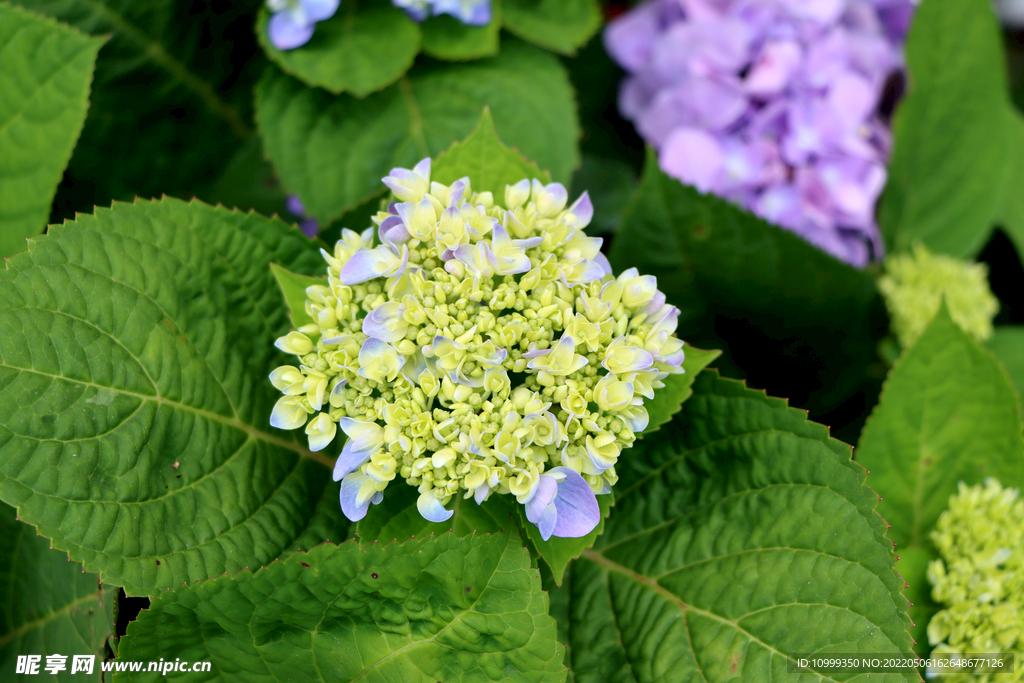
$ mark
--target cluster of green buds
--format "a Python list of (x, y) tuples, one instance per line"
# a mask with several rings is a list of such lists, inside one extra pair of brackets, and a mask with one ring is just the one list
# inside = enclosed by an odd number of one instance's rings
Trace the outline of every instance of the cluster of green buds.
[(879, 280), (878, 284), (891, 318), (893, 331), (902, 347), (907, 348), (914, 344), (935, 317), (944, 298), (952, 319), (962, 329), (979, 342), (991, 338), (993, 331), (992, 321), (999, 309), (999, 302), (990, 290), (986, 265), (963, 261), (942, 255), (933, 255), (922, 245), (916, 244), (910, 254), (899, 254), (888, 257), (885, 263), (885, 273)]
[(1004, 489), (991, 477), (982, 485), (969, 487), (961, 482), (959, 493), (951, 497), (949, 509), (940, 516), (932, 537), (942, 557), (929, 565), (928, 577), (933, 586), (933, 599), (947, 607), (932, 618), (927, 629), (930, 644), (934, 645), (933, 658), (953, 653), (1014, 653), (1017, 660), (1014, 673), (958, 673), (942, 678), (957, 683), (1024, 682), (1024, 668), (1020, 665), (1024, 650), (1024, 504), (1017, 489)]
[(491, 494), (513, 494), (545, 538), (586, 536), (600, 520), (595, 494), (607, 493), (616, 481), (615, 462), (649, 423), (645, 403), (669, 374), (682, 373), (683, 343), (674, 335), (679, 313), (658, 290), (655, 278), (630, 269), (615, 277), (600, 250), (602, 240), (583, 233), (594, 212), (586, 192), (569, 207), (564, 186), (527, 179), (506, 187), (503, 198), (472, 191), (469, 177), (447, 186), (431, 181), (429, 158), (411, 170), (395, 168), (385, 180), (397, 199), (375, 217), (378, 241), (372, 228), (360, 234), (346, 230), (332, 253), (322, 252), (327, 263), (327, 284), (307, 288), (306, 312), (316, 321), (278, 339), (275, 345), (298, 358), (298, 365), (276, 368), (270, 379), (284, 395), (274, 407), (271, 424), (282, 429), (305, 428), (312, 451), (328, 447), (339, 428), (348, 438), (335, 466), (334, 479), (342, 481), (341, 504), (348, 519), (360, 520), (397, 476), (419, 489), (418, 511), (429, 521), (445, 521), (453, 513), (445, 507), (456, 494), (482, 503)]

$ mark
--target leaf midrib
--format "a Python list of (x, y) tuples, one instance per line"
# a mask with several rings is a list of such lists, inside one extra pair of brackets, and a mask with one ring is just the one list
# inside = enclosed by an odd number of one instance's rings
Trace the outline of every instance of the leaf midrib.
[(209, 82), (200, 78), (190, 71), (188, 67), (169, 53), (161, 42), (150, 36), (99, 0), (84, 0), (94, 15), (102, 18), (109, 22), (119, 34), (138, 45), (142, 56), (157, 65), (201, 99), (205, 105), (229, 126), (235, 136), (245, 142), (252, 137), (253, 131), (233, 107), (223, 100)]

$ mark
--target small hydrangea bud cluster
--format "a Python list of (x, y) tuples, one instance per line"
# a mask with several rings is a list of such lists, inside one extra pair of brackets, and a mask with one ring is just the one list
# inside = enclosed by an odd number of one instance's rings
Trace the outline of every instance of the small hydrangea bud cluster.
[(311, 38), (315, 30), (316, 23), (331, 18), (336, 13), (341, 0), (267, 0), (267, 7), (273, 13), (268, 24), (268, 36), (273, 46), (279, 50), (291, 50), (306, 44)]
[(961, 482), (959, 493), (951, 497), (949, 509), (940, 516), (932, 538), (942, 557), (928, 566), (928, 578), (933, 586), (933, 598), (948, 607), (931, 618), (927, 630), (930, 643), (934, 646), (933, 658), (953, 653), (1015, 653), (1016, 661), (1014, 674), (986, 674), (964, 673), (943, 676), (942, 680), (957, 683), (1024, 682), (1024, 667), (1019, 666), (1024, 651), (1024, 501), (1019, 500), (1019, 490), (1003, 488), (991, 477), (982, 485), (969, 487)]
[(360, 520), (396, 476), (419, 488), (419, 512), (430, 521), (444, 521), (453, 513), (444, 507), (457, 494), (481, 503), (494, 493), (514, 495), (545, 538), (586, 536), (601, 519), (595, 493), (607, 493), (616, 481), (615, 461), (649, 423), (644, 404), (669, 374), (683, 373), (684, 345), (674, 334), (679, 313), (657, 289), (655, 278), (630, 269), (615, 278), (600, 249), (603, 240), (583, 234), (594, 212), (586, 192), (568, 208), (565, 187), (528, 179), (506, 187), (502, 203), (489, 192), (472, 192), (469, 177), (447, 186), (431, 181), (429, 158), (410, 170), (395, 168), (385, 180), (397, 199), (375, 217), (380, 245), (373, 247), (373, 228), (361, 234), (346, 230), (332, 253), (323, 252), (328, 265), (328, 283), (307, 288), (306, 312), (316, 321), (278, 339), (275, 345), (298, 358), (298, 365), (279, 367), (271, 375), (272, 384), (284, 393), (272, 412), (271, 424), (284, 429), (304, 428), (314, 452), (329, 446), (339, 426), (348, 437), (333, 473), (341, 481), (341, 505), (348, 519)]
[(392, 0), (393, 5), (402, 9), (415, 21), (420, 22), (424, 21), (428, 16), (446, 14), (453, 16), (464, 24), (475, 26), (481, 26), (489, 24), (492, 19), (491, 0)]
[(634, 122), (643, 138), (658, 150), (660, 167), (668, 174), (705, 192), (712, 192), (798, 234), (824, 250), (853, 265), (863, 266), (882, 249), (873, 209), (885, 181), (891, 134), (877, 113), (886, 78), (902, 66), (901, 46), (914, 6), (913, 0), (649, 0), (610, 24), (604, 35), (609, 54), (629, 73), (620, 90), (619, 107), (624, 117)]
[(992, 322), (999, 309), (999, 302), (989, 288), (986, 265), (958, 260), (944, 255), (933, 255), (923, 245), (917, 244), (910, 254), (892, 255), (885, 260), (885, 273), (877, 282), (890, 315), (892, 329), (902, 347), (907, 348), (915, 343), (934, 318), (944, 299), (954, 323), (978, 341), (988, 340), (993, 332)]

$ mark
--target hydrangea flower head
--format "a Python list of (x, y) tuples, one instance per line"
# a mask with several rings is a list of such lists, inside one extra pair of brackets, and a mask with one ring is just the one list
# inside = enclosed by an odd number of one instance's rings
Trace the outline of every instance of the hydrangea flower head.
[(644, 139), (658, 150), (660, 167), (668, 174), (701, 190), (722, 196), (794, 232), (844, 261), (861, 267), (883, 249), (874, 217), (874, 205), (885, 183), (890, 135), (877, 110), (887, 77), (902, 65), (901, 46), (914, 5), (913, 0), (648, 0), (608, 25), (604, 41), (611, 56), (629, 73), (620, 90), (619, 107), (624, 117), (633, 121)]
[(993, 330), (992, 321), (999, 309), (999, 302), (989, 288), (986, 265), (958, 260), (944, 255), (933, 255), (923, 245), (917, 244), (911, 253), (891, 256), (885, 260), (885, 274), (879, 279), (878, 284), (890, 315), (892, 328), (901, 346), (907, 348), (915, 343), (933, 319), (944, 299), (954, 322), (977, 341), (984, 341), (991, 337)]
[(684, 345), (675, 335), (679, 313), (658, 290), (655, 278), (630, 269), (615, 277), (600, 250), (602, 240), (584, 234), (594, 210), (586, 192), (570, 205), (565, 187), (528, 178), (505, 188), (503, 197), (473, 191), (468, 177), (448, 185), (432, 182), (429, 158), (412, 169), (394, 169), (384, 180), (397, 199), (376, 216), (378, 245), (372, 227), (361, 234), (346, 230), (331, 254), (326, 252), (328, 283), (307, 288), (306, 312), (316, 321), (277, 340), (277, 347), (297, 358), (296, 365), (276, 368), (269, 379), (284, 394), (273, 410), (271, 424), (284, 429), (305, 428), (312, 451), (327, 448), (340, 429), (347, 437), (333, 474), (341, 482), (341, 505), (348, 519), (360, 520), (396, 478), (419, 489), (419, 513), (435, 523), (451, 516), (448, 504), (455, 495), (481, 503), (494, 494), (513, 495), (544, 536), (579, 537), (591, 532), (601, 519), (595, 494), (607, 493), (617, 480), (615, 462), (649, 423), (645, 403), (668, 375), (683, 373)]
[(489, 24), (492, 19), (491, 0), (392, 0), (393, 5), (402, 9), (415, 21), (420, 22), (424, 21), (428, 16), (446, 14), (453, 16), (464, 24), (474, 26), (483, 26)]
[(930, 620), (927, 630), (930, 643), (934, 646), (933, 658), (953, 653), (1015, 653), (1018, 661), (1013, 674), (961, 673), (943, 676), (942, 680), (957, 683), (1019, 682), (1024, 680), (1024, 669), (1018, 665), (1024, 650), (1024, 504), (1017, 489), (1005, 489), (991, 477), (982, 485), (970, 487), (961, 482), (958, 494), (951, 497), (949, 509), (940, 516), (932, 537), (942, 557), (928, 566), (928, 578), (933, 587), (933, 599), (947, 606)]
[(340, 0), (267, 0), (267, 6), (273, 14), (268, 22), (268, 37), (275, 48), (281, 50), (295, 49), (307, 43), (313, 35), (316, 23), (330, 18), (335, 14), (340, 4)]

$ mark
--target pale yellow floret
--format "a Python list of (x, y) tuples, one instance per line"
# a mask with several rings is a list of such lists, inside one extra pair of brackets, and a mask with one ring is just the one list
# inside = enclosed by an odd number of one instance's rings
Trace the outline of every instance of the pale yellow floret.
[(999, 309), (999, 302), (989, 288), (986, 265), (958, 260), (944, 255), (933, 255), (923, 245), (917, 244), (911, 253), (889, 256), (885, 263), (885, 273), (877, 282), (890, 315), (892, 328), (901, 346), (905, 348), (913, 345), (932, 321), (944, 299), (954, 323), (977, 340), (984, 341), (991, 337), (993, 330), (992, 321)]
[(1018, 683), (1024, 680), (1024, 667), (1020, 666), (1024, 652), (1024, 504), (1017, 489), (1005, 489), (991, 478), (982, 485), (969, 487), (961, 483), (958, 494), (950, 498), (950, 508), (940, 516), (931, 537), (942, 557), (928, 566), (928, 577), (933, 587), (933, 599), (946, 607), (930, 620), (927, 631), (934, 657), (955, 653), (1014, 653), (1017, 659), (1014, 673), (955, 673), (943, 676), (941, 680), (956, 683)]

